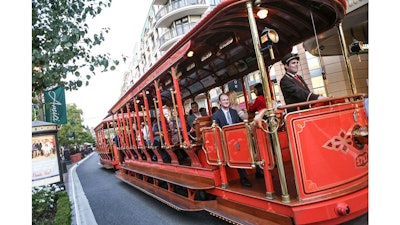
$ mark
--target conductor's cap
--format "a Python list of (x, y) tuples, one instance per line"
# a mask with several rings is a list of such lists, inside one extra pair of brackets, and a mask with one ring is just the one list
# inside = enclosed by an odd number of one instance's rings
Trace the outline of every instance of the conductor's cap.
[(283, 65), (284, 63), (284, 65), (288, 63), (293, 59), (295, 59), (299, 60), (299, 58), (298, 54), (290, 53), (286, 55), (282, 58), (283, 59), (281, 61)]

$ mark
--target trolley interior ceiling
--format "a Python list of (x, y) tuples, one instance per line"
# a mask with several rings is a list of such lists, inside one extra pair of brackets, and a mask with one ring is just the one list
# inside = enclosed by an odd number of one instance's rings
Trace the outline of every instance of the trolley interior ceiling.
[[(367, 3), (356, 9), (352, 11), (347, 13), (342, 22), (342, 27), (346, 43), (349, 45), (355, 40), (361, 41), (365, 44), (368, 44), (368, 0)], [(303, 43), (304, 48), (309, 52), (314, 55), (318, 56), (320, 53), (322, 57), (323, 56), (341, 55), (342, 53), (340, 41), (338, 35), (338, 31), (337, 26), (329, 30), (319, 34), (318, 36), (319, 46), (320, 51), (318, 51), (317, 44), (315, 38), (311, 38)]]
[[(246, 1), (242, 0), (233, 0), (222, 2), (206, 15), (183, 37), (168, 50), (126, 93), (111, 109), (110, 113), (120, 112), (121, 107), (126, 111), (126, 104), (135, 101), (139, 104), (143, 104), (143, 93), (148, 98), (150, 107), (154, 107), (153, 99), (156, 95), (154, 81), (158, 82), (163, 99), (163, 103), (171, 102), (171, 94), (170, 90), (174, 89), (171, 73), (171, 67), (175, 67), (175, 72), (178, 77), (182, 100), (186, 100), (214, 87), (220, 86), (231, 80), (239, 78), (258, 69), (249, 23)], [(275, 30), (279, 36), (279, 42), (273, 45), (275, 59), (271, 59), (267, 50), (263, 55), (266, 65), (271, 65), (279, 60), (282, 56), (291, 51), (293, 46), (313, 36), (314, 32), (311, 17), (311, 10), (315, 24), (315, 28), (319, 32), (326, 31), (338, 22), (344, 15), (346, 4), (344, 0), (334, 1), (321, 0), (317, 1), (305, 1), (309, 3), (304, 5), (304, 0), (283, 1), (279, 0), (268, 0), (253, 8), (259, 35), (266, 27)], [(256, 14), (259, 9), (268, 9), (268, 16), (264, 19), (259, 19)], [(129, 104), (132, 111), (134, 111), (134, 104)], [(193, 56), (188, 56), (189, 51), (193, 52)]]

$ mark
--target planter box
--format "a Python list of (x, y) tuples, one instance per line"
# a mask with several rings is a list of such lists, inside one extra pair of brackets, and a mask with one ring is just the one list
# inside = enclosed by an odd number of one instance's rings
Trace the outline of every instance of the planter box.
[(76, 153), (72, 155), (70, 155), (71, 162), (74, 163), (79, 161), (83, 158), (82, 157), (81, 153)]

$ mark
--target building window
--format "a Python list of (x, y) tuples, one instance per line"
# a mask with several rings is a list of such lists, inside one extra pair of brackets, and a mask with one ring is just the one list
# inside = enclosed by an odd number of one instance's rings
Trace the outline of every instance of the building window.
[(221, 0), (209, 0), (210, 4), (210, 6), (215, 6), (221, 2)]
[(176, 33), (177, 36), (182, 35), (186, 33), (185, 28), (187, 25), (189, 21), (188, 17), (184, 17), (182, 18), (175, 21), (173, 21), (175, 22), (171, 25), (176, 28), (174, 29)]

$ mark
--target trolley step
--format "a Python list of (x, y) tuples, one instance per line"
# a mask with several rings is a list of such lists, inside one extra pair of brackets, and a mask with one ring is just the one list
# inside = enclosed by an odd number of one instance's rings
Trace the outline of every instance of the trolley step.
[(116, 177), (126, 183), (130, 185), (160, 201), (169, 206), (179, 211), (203, 211), (203, 202), (199, 201), (188, 201), (188, 199), (182, 196), (169, 191), (152, 184), (137, 179), (129, 175), (121, 173), (117, 173)]
[(130, 171), (160, 180), (177, 185), (190, 189), (197, 190), (203, 190), (215, 188), (215, 184), (213, 178), (209, 178), (192, 174), (182, 173), (177, 176), (176, 171), (171, 171), (166, 168), (159, 168), (136, 164), (126, 164), (120, 168)]
[(233, 201), (219, 198), (214, 201), (206, 202), (204, 205), (204, 210), (208, 211), (212, 215), (221, 219), (229, 221), (230, 223), (242, 225), (254, 225), (258, 224), (263, 225), (263, 224), (276, 225), (294, 224), (291, 218), (287, 216), (281, 215), (257, 208), (252, 207), (248, 205), (244, 205)]

